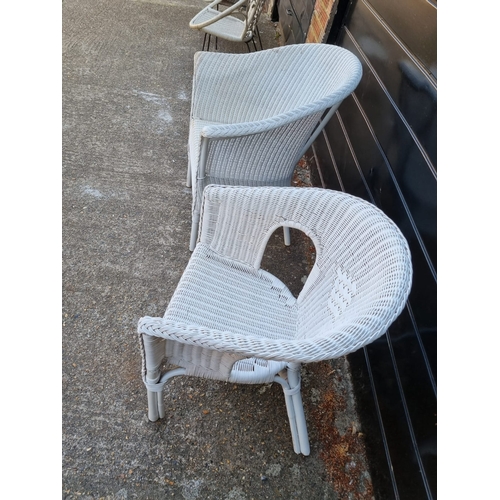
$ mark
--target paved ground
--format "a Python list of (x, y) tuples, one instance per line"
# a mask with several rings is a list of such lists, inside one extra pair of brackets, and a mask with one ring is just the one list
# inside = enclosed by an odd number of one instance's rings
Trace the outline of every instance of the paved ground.
[[(173, 379), (165, 396), (168, 418), (154, 423), (149, 422), (146, 415), (146, 393), (140, 377), (140, 355), (136, 333), (137, 320), (144, 315), (162, 315), (190, 255), (188, 248), (191, 196), (185, 184), (193, 54), (201, 48), (202, 37), (188, 28), (189, 19), (206, 3), (201, 0), (63, 0), (63, 431), (62, 496), (66, 499), (222, 499), (226, 500), (371, 498), (371, 492), (345, 359), (304, 367), (303, 391), (312, 449), (308, 458), (293, 453), (282, 393), (279, 386), (243, 386), (186, 378)], [(312, 262), (308, 243), (299, 233), (292, 233), (293, 247), (285, 249), (279, 236), (273, 240), (265, 259), (266, 265), (297, 291)], [(264, 14), (261, 24), (265, 48), (277, 45), (276, 28)], [(247, 48), (226, 44), (219, 50), (245, 52)], [(307, 177), (307, 167), (297, 171), (299, 184)]]

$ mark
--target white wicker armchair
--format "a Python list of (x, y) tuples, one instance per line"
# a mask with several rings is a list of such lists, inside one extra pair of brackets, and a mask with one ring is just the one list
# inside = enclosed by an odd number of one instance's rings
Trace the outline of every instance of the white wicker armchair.
[[(167, 380), (178, 375), (188, 375), (241, 383), (279, 383), (283, 386), (295, 453), (308, 455), (310, 450), (300, 390), (300, 364), (341, 357), (358, 349), (384, 334), (403, 309), (410, 290), (412, 277), (411, 258), (407, 243), (396, 225), (372, 204), (347, 194), (316, 188), (272, 187), (233, 187), (212, 185), (205, 188), (200, 240), (171, 299), (163, 318), (143, 317), (138, 323), (143, 359), (143, 379), (148, 391), (149, 419), (153, 421), (164, 416), (162, 391)], [(259, 266), (270, 235), (282, 225), (300, 229), (310, 237), (316, 248), (315, 264), (299, 296), (295, 298), (281, 281)], [(160, 367), (165, 360), (178, 367), (162, 373)]]
[[(250, 52), (250, 47), (249, 42), (252, 41), (256, 51), (255, 35), (258, 34), (261, 50), (262, 44), (258, 30), (257, 25), (265, 0), (239, 0), (232, 2), (227, 7), (227, 0), (214, 0), (197, 14), (190, 22), (190, 28), (202, 31), (205, 35), (203, 46), (204, 50), (207, 37), (210, 44), (210, 36), (214, 36), (232, 42), (245, 42)], [(224, 5), (225, 9), (219, 10), (219, 5)]]
[[(204, 187), (209, 184), (252, 186), (290, 186), (295, 166), (341, 103), (355, 88), (360, 81), (362, 69), (359, 60), (350, 52), (338, 46), (319, 44), (299, 44), (245, 54), (234, 54), (199, 52), (195, 54), (195, 61), (189, 134), (187, 187), (192, 187), (193, 197), (190, 249), (194, 249), (197, 240), (201, 200)], [(288, 236), (285, 232), (285, 243), (289, 244)]]

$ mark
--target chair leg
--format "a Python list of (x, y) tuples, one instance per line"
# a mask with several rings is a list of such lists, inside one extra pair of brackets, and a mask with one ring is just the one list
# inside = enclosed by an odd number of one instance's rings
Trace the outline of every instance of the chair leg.
[(297, 454), (301, 453), (300, 443), (296, 420), (295, 415), (294, 406), (292, 396), (288, 394), (290, 391), (289, 386), (285, 380), (280, 377), (276, 377), (275, 381), (281, 383), (284, 393), (287, 412), (290, 428), (291, 433), (294, 452)]
[(300, 390), (300, 364), (294, 363), (289, 363), (287, 370), (287, 380), (278, 375), (273, 380), (281, 384), (283, 389), (292, 438), (293, 446), (295, 453), (299, 454), (301, 453), (306, 456), (310, 454), (310, 447), (308, 438), (307, 427), (303, 408)]
[[(162, 392), (154, 392), (149, 390), (147, 391), (148, 409), (148, 419), (153, 422), (159, 419), (164, 417), (164, 413)], [(154, 383), (151, 379), (147, 378), (148, 383)]]
[(207, 38), (207, 33), (205, 33), (204, 36), (202, 50), (203, 51), (205, 50), (205, 46)]
[(290, 390), (294, 393), (290, 396), (292, 397), (298, 436), (300, 444), (300, 452), (307, 456), (310, 454), (310, 447), (308, 437), (307, 427), (300, 390), (300, 363), (290, 363), (287, 372), (288, 381), (290, 385)]
[(166, 383), (170, 378), (186, 374), (186, 368), (176, 368), (165, 373), (159, 378), (157, 378), (156, 382), (152, 382), (147, 376), (145, 381), (147, 386), (148, 406), (148, 419), (153, 422), (157, 420), (165, 417), (165, 412), (163, 400), (163, 390)]
[(143, 380), (147, 388), (148, 410), (148, 417), (150, 421), (154, 422), (160, 418), (164, 418), (165, 414), (163, 399), (163, 390), (165, 385), (168, 380), (174, 377), (186, 374), (186, 368), (178, 368), (172, 369), (162, 374), (160, 369), (166, 353), (165, 346), (165, 339), (144, 334), (142, 334), (142, 340), (145, 369), (145, 373)]
[(192, 187), (191, 172), (191, 166), (189, 161), (188, 160), (187, 176), (186, 181), (186, 185), (188, 188)]
[(198, 233), (200, 214), (195, 212), (194, 211), (192, 218), (192, 223), (189, 248), (191, 252), (195, 250)]
[(148, 417), (150, 421), (155, 421), (164, 416), (163, 402), (162, 393), (163, 385), (158, 385), (160, 378), (160, 367), (165, 354), (165, 340), (160, 338), (142, 334), (142, 341), (144, 348), (144, 353), (146, 373), (144, 381), (147, 387), (148, 409)]
[(290, 246), (291, 242), (290, 229), (289, 227), (283, 226), (284, 238), (284, 243), (286, 246)]

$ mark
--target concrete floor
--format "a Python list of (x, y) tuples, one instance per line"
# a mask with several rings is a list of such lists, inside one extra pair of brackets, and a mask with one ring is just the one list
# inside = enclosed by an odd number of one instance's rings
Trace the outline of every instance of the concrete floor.
[[(206, 3), (202, 0), (63, 0), (63, 22), (63, 334), (62, 357), (63, 422), (62, 496), (66, 499), (215, 499), (219, 500), (371, 498), (371, 487), (346, 359), (309, 365), (303, 369), (303, 396), (312, 450), (309, 458), (294, 454), (280, 386), (242, 386), (190, 378), (173, 379), (165, 392), (166, 419), (154, 423), (148, 422), (146, 394), (140, 375), (141, 360), (136, 330), (137, 321), (143, 315), (162, 315), (189, 258), (191, 195), (185, 185), (193, 55), (202, 45), (202, 36), (188, 28), (189, 21)], [(297, 291), (310, 267), (309, 243), (300, 233), (292, 232), (293, 246), (285, 249), (278, 234), (266, 253), (266, 266)], [(278, 45), (277, 27), (263, 14), (260, 24), (265, 49)], [(246, 47), (221, 42), (219, 51), (247, 52)]]

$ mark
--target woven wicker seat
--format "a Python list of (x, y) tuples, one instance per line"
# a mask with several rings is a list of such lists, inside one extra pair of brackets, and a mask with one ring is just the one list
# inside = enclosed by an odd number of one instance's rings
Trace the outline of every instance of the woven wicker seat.
[[(203, 46), (204, 50), (207, 37), (213, 36), (224, 39), (231, 42), (245, 42), (250, 52), (249, 42), (252, 41), (256, 51), (255, 36), (257, 34), (262, 49), (262, 44), (258, 30), (257, 25), (265, 0), (238, 0), (234, 2), (229, 2), (226, 0), (215, 0), (208, 5), (197, 14), (190, 22), (190, 28), (202, 31), (205, 35)], [(208, 50), (210, 41), (208, 40), (207, 50)], [(219, 8), (224, 5), (224, 9)]]
[[(204, 191), (200, 239), (173, 295), (163, 318), (143, 317), (138, 324), (143, 358), (143, 379), (148, 391), (149, 417), (152, 421), (164, 416), (162, 391), (167, 380), (178, 375), (188, 375), (240, 383), (279, 383), (283, 386), (295, 453), (309, 454), (309, 442), (300, 391), (300, 364), (336, 358), (356, 350), (382, 336), (404, 307), (411, 286), (412, 270), (408, 244), (395, 224), (370, 203), (340, 192), (315, 188), (273, 187), (237, 187), (209, 185)], [(285, 225), (302, 230), (310, 237), (316, 248), (315, 264), (299, 296), (295, 298), (281, 281), (259, 266), (269, 238), (276, 229)], [(164, 361), (177, 367), (161, 373), (160, 368)]]
[(202, 193), (205, 186), (211, 184), (250, 186), (290, 186), (295, 166), (344, 99), (355, 89), (361, 77), (361, 63), (351, 52), (337, 46), (321, 44), (299, 44), (245, 54), (233, 54), (198, 52), (195, 56), (188, 153), (189, 157), (187, 183), (193, 192), (192, 223), (190, 250), (195, 249)]

